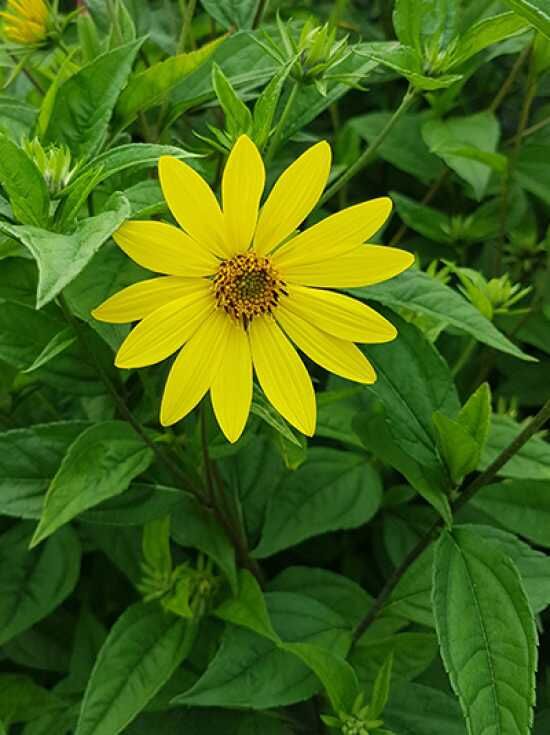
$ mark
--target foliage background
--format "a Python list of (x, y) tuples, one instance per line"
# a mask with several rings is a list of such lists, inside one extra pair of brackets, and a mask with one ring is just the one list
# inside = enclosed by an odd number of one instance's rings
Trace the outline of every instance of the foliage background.
[[(550, 450), (541, 429), (550, 412), (550, 297), (548, 273), (550, 5), (547, 0), (399, 0), (315, 2), (89, 0), (52, 9), (47, 40), (35, 47), (4, 41), (0, 53), (4, 89), (0, 97), (0, 572), (0, 732), (93, 735), (223, 732), (236, 735), (341, 732), (407, 735), (545, 735), (550, 725), (550, 698), (546, 624), (550, 592)], [(230, 143), (243, 131), (253, 136), (269, 158), (269, 183), (309, 143), (328, 138), (336, 152), (329, 193), (311, 221), (354, 202), (391, 193), (396, 212), (378, 241), (407, 248), (417, 254), (417, 269), (354, 294), (383, 309), (400, 330), (397, 341), (367, 349), (380, 377), (374, 386), (355, 386), (312, 367), (320, 406), (316, 437), (306, 443), (256, 394), (248, 430), (234, 447), (222, 439), (208, 407), (169, 430), (160, 430), (157, 410), (166, 368), (116, 372), (112, 354), (128, 329), (95, 322), (89, 312), (109, 295), (147, 274), (118, 251), (109, 236), (127, 218), (169, 217), (156, 178), (156, 161), (164, 152), (184, 158), (215, 185)]]

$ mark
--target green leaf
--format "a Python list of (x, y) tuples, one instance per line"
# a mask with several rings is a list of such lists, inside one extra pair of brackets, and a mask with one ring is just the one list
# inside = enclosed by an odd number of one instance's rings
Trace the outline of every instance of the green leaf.
[(0, 677), (0, 717), (3, 722), (7, 723), (26, 722), (34, 719), (45, 712), (61, 708), (61, 702), (52, 693), (35, 683), (29, 676), (12, 673), (2, 673)]
[(545, 36), (550, 38), (550, 4), (549, 0), (503, 0), (513, 11), (527, 20), (532, 26), (538, 30)]
[(490, 730), (508, 735), (522, 735), (529, 732), (532, 723), (537, 652), (537, 636), (533, 616), (517, 568), (504, 552), (469, 530), (459, 528), (450, 533), (444, 532), (437, 545), (434, 562), (434, 589), (433, 598), (438, 636), (443, 660), (467, 721), (469, 735), (480, 735)]
[(220, 568), (225, 575), (234, 593), (238, 590), (234, 548), (219, 524), (211, 514), (199, 505), (198, 501), (193, 496), (180, 491), (181, 499), (179, 505), (171, 515), (172, 520), (171, 531), (173, 539), (181, 546), (195, 548), (209, 556)]
[(59, 332), (52, 338), (41, 352), (33, 361), (29, 367), (22, 371), (24, 373), (30, 373), (46, 364), (52, 359), (76, 342), (76, 337), (73, 330), (68, 327)]
[(532, 480), (514, 479), (483, 487), (472, 500), (472, 504), (484, 512), (502, 526), (518, 534), (543, 547), (550, 547), (550, 480)]
[(428, 316), (444, 327), (448, 326), (475, 337), (479, 341), (501, 351), (527, 361), (534, 360), (511, 342), (469, 302), (453, 289), (428, 275), (417, 270), (410, 270), (385, 283), (351, 290), (353, 294), (376, 301), (395, 309), (407, 309), (413, 313)]
[(160, 105), (167, 97), (172, 89), (203, 64), (223, 41), (222, 36), (191, 52), (178, 54), (152, 65), (145, 70), (131, 76), (128, 84), (119, 97), (115, 110), (115, 114), (121, 121), (123, 126), (128, 125), (138, 114), (152, 107)]
[(430, 58), (441, 49), (446, 48), (450, 41), (458, 33), (459, 7), (455, 0), (396, 0), (393, 16), (394, 27), (398, 38), (402, 44), (413, 47), (419, 55)]
[(453, 415), (458, 409), (458, 397), (448, 366), (434, 347), (416, 327), (391, 314), (390, 318), (398, 330), (400, 338), (389, 344), (371, 345), (364, 349), (367, 355), (373, 362), (378, 374), (377, 382), (367, 388), (383, 406), (386, 412), (386, 419), (390, 433), (403, 451), (428, 466), (439, 466), (440, 462), (436, 446), (432, 418), (434, 410)]
[(21, 523), (12, 528), (0, 537), (0, 645), (10, 640), (20, 633), (26, 630), (55, 610), (72, 592), (78, 580), (80, 565), (80, 546), (77, 535), (69, 528), (62, 529), (48, 540), (40, 549), (33, 552), (28, 551), (31, 529), (27, 523)]
[(411, 84), (418, 89), (429, 91), (446, 88), (461, 80), (463, 76), (454, 74), (428, 76), (422, 72), (422, 62), (420, 54), (414, 48), (391, 42), (375, 42), (363, 45), (357, 52), (389, 68), (408, 79)]
[[(444, 167), (440, 159), (430, 152), (421, 135), (421, 128), (427, 118), (425, 113), (406, 113), (396, 123), (380, 146), (377, 153), (381, 158), (399, 169), (416, 177), (426, 183), (432, 182), (442, 174)], [(370, 144), (377, 137), (386, 126), (392, 116), (392, 112), (373, 112), (366, 115), (351, 118), (347, 125)]]
[(136, 434), (130, 425), (121, 421), (111, 421), (94, 425), (80, 434), (70, 447), (48, 489), (40, 521), (32, 540), (32, 547), (37, 544), (80, 513), (104, 500), (125, 491), (132, 480), (150, 465), (153, 459), (153, 453)]
[(59, 86), (45, 135), (45, 143), (65, 144), (76, 159), (88, 159), (98, 152), (105, 142), (112, 113), (120, 93), (126, 83), (137, 53), (143, 42), (142, 38), (102, 54), (86, 65)]
[(188, 654), (196, 636), (195, 624), (165, 611), (158, 605), (138, 603), (126, 610), (112, 628), (99, 654), (86, 689), (75, 735), (115, 735), (120, 732), (136, 717), (168, 679)]
[[(436, 637), (433, 633), (399, 633), (388, 635), (381, 635), (374, 628), (362, 637), (354, 649), (350, 657), (350, 662), (356, 671), (362, 685), (373, 698), (376, 679), (388, 664), (388, 660), (392, 659), (392, 678), (396, 687), (403, 680), (413, 679), (421, 675), (432, 663), (437, 655), (438, 649)], [(373, 719), (378, 719), (378, 714), (369, 712)], [(385, 674), (390, 675), (386, 668)], [(384, 622), (382, 617), (380, 623)]]
[(91, 171), (100, 170), (98, 184), (111, 177), (126, 171), (137, 171), (156, 166), (161, 156), (172, 156), (182, 160), (194, 157), (194, 155), (182, 148), (168, 145), (143, 143), (129, 143), (105, 151), (97, 156), (89, 163), (81, 167), (75, 176), (61, 194), (67, 196), (71, 195), (74, 189), (80, 186), (81, 179), (89, 177)]
[(313, 567), (297, 566), (295, 567), (288, 567), (270, 582), (269, 591), (291, 592), (310, 597), (328, 607), (347, 621), (350, 627), (354, 627), (363, 617), (372, 603), (372, 597), (356, 583), (347, 577), (327, 570)]
[(62, 460), (65, 453), (74, 440), (90, 425), (85, 421), (68, 421), (56, 423), (39, 425), (24, 429), (17, 429), (0, 433), (0, 514), (10, 516), (35, 519), (40, 516), (44, 495)]
[(467, 525), (462, 527), (481, 534), (484, 539), (498, 545), (516, 565), (520, 573), (531, 608), (535, 614), (544, 610), (550, 603), (550, 557), (543, 553), (532, 548), (512, 534), (492, 526), (480, 525)]
[(288, 643), (283, 645), (283, 649), (295, 655), (313, 671), (322, 684), (334, 711), (341, 711), (350, 712), (360, 692), (359, 682), (353, 669), (343, 658), (328, 650), (308, 643)]
[[(320, 689), (316, 678), (296, 656), (282, 650), (273, 642), (241, 627), (228, 626), (219, 649), (203, 675), (193, 687), (173, 700), (174, 704), (205, 706), (242, 707), (261, 709), (282, 706), (307, 699)], [(349, 629), (341, 617), (320, 603), (298, 594), (277, 592), (265, 594), (269, 615), (276, 632), (282, 640), (288, 643), (311, 643), (342, 655), (348, 650), (350, 638)]]
[(332, 530), (357, 527), (371, 519), (378, 509), (381, 499), (381, 484), (378, 474), (363, 456), (331, 449), (312, 448), (305, 463), (285, 480), (269, 503), (260, 542), (252, 554), (258, 558), (264, 558), (305, 539)]
[(408, 569), (403, 575), (394, 589), (384, 611), (385, 615), (401, 616), (425, 626), (432, 627), (434, 623), (431, 600), (432, 582), (433, 548), (428, 548)]
[(443, 244), (450, 244), (454, 242), (451, 230), (451, 220), (449, 216), (433, 208), (422, 204), (413, 199), (401, 194), (397, 192), (391, 192), (391, 198), (400, 217), (407, 226), (431, 240)]
[(302, 443), (284, 419), (267, 400), (261, 391), (257, 390), (253, 398), (251, 406), (251, 413), (257, 416), (270, 426), (277, 432), (287, 441), (302, 450)]
[(476, 152), (494, 154), (498, 143), (500, 132), (498, 120), (492, 112), (482, 112), (469, 116), (448, 118), (444, 121), (440, 120), (431, 120), (425, 123), (422, 130), (424, 139), (432, 152), (440, 156), (450, 168), (471, 186), (477, 200), (482, 200), (488, 184), (491, 172), (486, 160), (480, 161), (472, 160)]
[(439, 412), (434, 412), (433, 421), (437, 431), (436, 439), (439, 450), (449, 471), (450, 476), (455, 485), (459, 485), (464, 476), (475, 470), (478, 465), (481, 454), (481, 446), (465, 427), (459, 422)]
[(220, 68), (215, 62), (212, 67), (212, 85), (217, 98), (225, 116), (225, 123), (231, 137), (234, 138), (241, 133), (245, 133), (249, 131), (252, 125), (252, 114), (248, 108), (236, 93), (231, 83)]
[(466, 735), (466, 728), (456, 699), (443, 691), (419, 684), (405, 683), (393, 688), (389, 703), (384, 714), (384, 722), (400, 735), (462, 735)]
[(393, 654), (390, 654), (380, 669), (374, 683), (373, 690), (371, 696), (371, 700), (369, 704), (369, 717), (376, 720), (383, 713), (389, 697), (393, 663)]
[[(536, 436), (530, 439), (498, 472), (498, 476), (517, 479), (550, 480), (550, 458), (549, 443)], [(511, 418), (505, 415), (493, 415), (490, 433), (480, 462), (479, 469), (486, 469), (496, 458), (516, 437), (520, 432), (522, 427)]]
[(208, 14), (225, 28), (229, 29), (234, 27), (239, 28), (251, 29), (260, 5), (258, 0), (201, 0), (201, 3)]
[(142, 537), (142, 550), (144, 563), (161, 578), (168, 578), (172, 570), (172, 559), (170, 547), (170, 516), (166, 515), (161, 518), (152, 520), (144, 525)]
[(488, 47), (501, 41), (525, 32), (529, 25), (514, 12), (506, 12), (480, 20), (459, 36), (457, 44), (451, 53), (446, 64), (446, 70), (452, 70), (460, 66), (472, 57)]
[(240, 569), (239, 574), (239, 584), (238, 593), (234, 598), (226, 600), (217, 607), (214, 614), (223, 620), (230, 623), (247, 628), (275, 642), (279, 642), (279, 637), (275, 632), (271, 623), (262, 591), (255, 577), (245, 569)]
[(291, 67), (287, 65), (286, 67), (282, 67), (279, 72), (275, 74), (269, 83), (256, 100), (253, 111), (253, 119), (252, 138), (260, 150), (264, 147), (270, 135), (275, 114), (284, 84), (290, 72)]
[(150, 521), (163, 517), (179, 504), (182, 492), (180, 489), (153, 484), (134, 482), (125, 493), (102, 502), (97, 506), (85, 512), (80, 518), (82, 522), (112, 526), (141, 526)]
[(71, 235), (58, 234), (29, 226), (10, 226), (0, 222), (0, 228), (18, 240), (31, 252), (37, 263), (39, 275), (37, 297), (37, 309), (42, 307), (57, 296), (68, 284), (76, 278), (103, 244), (129, 215), (129, 204), (122, 195), (116, 202), (116, 209), (80, 221)]
[(483, 383), (469, 398), (460, 411), (457, 418), (458, 422), (467, 429), (469, 433), (473, 436), (483, 450), (489, 434), (491, 423), (491, 391), (488, 383)]
[(8, 196), (15, 218), (23, 224), (31, 225), (39, 227), (47, 225), (49, 214), (49, 196), (45, 181), (39, 169), (26, 153), (5, 135), (0, 132), (0, 183)]
[(77, 177), (77, 183), (61, 201), (55, 213), (54, 229), (59, 232), (66, 232), (72, 230), (82, 209), (88, 201), (91, 194), (102, 178), (102, 168), (94, 165), (88, 169), (85, 175)]

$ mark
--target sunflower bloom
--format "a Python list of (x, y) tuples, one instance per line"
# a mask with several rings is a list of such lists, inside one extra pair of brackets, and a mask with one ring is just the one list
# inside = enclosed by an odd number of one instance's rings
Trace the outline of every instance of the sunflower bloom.
[(181, 228), (155, 221), (128, 221), (113, 235), (116, 242), (126, 254), (143, 267), (163, 275), (132, 285), (111, 297), (92, 312), (96, 319), (113, 323), (139, 322), (119, 348), (114, 364), (122, 368), (137, 368), (160, 362), (179, 350), (168, 376), (161, 405), (160, 423), (169, 426), (187, 415), (209, 390), (217, 421), (228, 440), (234, 443), (243, 431), (250, 410), (254, 373), (267, 399), (288, 422), (306, 435), (314, 434), (317, 408), (311, 379), (295, 347), (328, 371), (360, 383), (372, 383), (377, 379), (373, 367), (355, 343), (383, 343), (396, 338), (395, 327), (367, 305), (330, 289), (364, 286), (389, 279), (409, 267), (415, 258), (405, 250), (364, 243), (381, 227), (391, 211), (391, 199), (384, 197), (350, 207), (301, 232), (295, 231), (316, 205), (326, 184), (331, 166), (331, 149), (325, 141), (312, 146), (283, 172), (260, 209), (265, 180), (264, 162), (250, 138), (241, 135), (231, 151), (222, 177), (222, 208), (207, 183), (187, 164), (169, 156), (159, 159), (160, 184), (168, 206)]
[(47, 26), (49, 13), (47, 3), (43, 0), (7, 0), (6, 11), (0, 13), (0, 15), (4, 20), (4, 34), (12, 42), (23, 45), (34, 45), (43, 41), (47, 35)]

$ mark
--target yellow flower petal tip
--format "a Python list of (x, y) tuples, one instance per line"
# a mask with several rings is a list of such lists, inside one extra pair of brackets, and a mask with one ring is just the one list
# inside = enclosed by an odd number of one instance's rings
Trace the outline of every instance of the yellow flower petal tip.
[(317, 204), (328, 179), (333, 154), (326, 140), (311, 146), (279, 176), (260, 210), (265, 182), (264, 163), (252, 138), (241, 134), (229, 154), (221, 182), (222, 205), (204, 179), (187, 163), (169, 155), (159, 158), (159, 179), (166, 202), (179, 227), (156, 221), (127, 221), (114, 233), (114, 240), (129, 257), (159, 276), (129, 286), (92, 310), (95, 319), (117, 323), (138, 322), (116, 352), (115, 366), (126, 369), (152, 365), (178, 353), (169, 372), (160, 408), (160, 424), (169, 427), (185, 417), (209, 393), (220, 430), (231, 444), (239, 440), (247, 424), (252, 398), (253, 372), (271, 405), (294, 427), (307, 436), (315, 435), (316, 405), (313, 384), (298, 350), (328, 371), (362, 384), (374, 384), (377, 372), (356, 344), (383, 343), (397, 338), (397, 329), (367, 304), (330, 289), (365, 286), (392, 278), (414, 264), (414, 254), (391, 246), (364, 244), (384, 225), (394, 206), (389, 196), (353, 205), (294, 235)]

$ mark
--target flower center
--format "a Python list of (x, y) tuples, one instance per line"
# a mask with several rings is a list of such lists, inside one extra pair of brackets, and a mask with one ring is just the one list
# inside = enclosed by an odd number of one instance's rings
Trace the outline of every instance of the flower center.
[(221, 263), (214, 278), (214, 287), (217, 306), (224, 309), (226, 313), (241, 323), (245, 330), (255, 316), (271, 313), (272, 309), (277, 306), (281, 295), (288, 295), (285, 283), (279, 277), (268, 258), (259, 256), (251, 251), (236, 255)]

